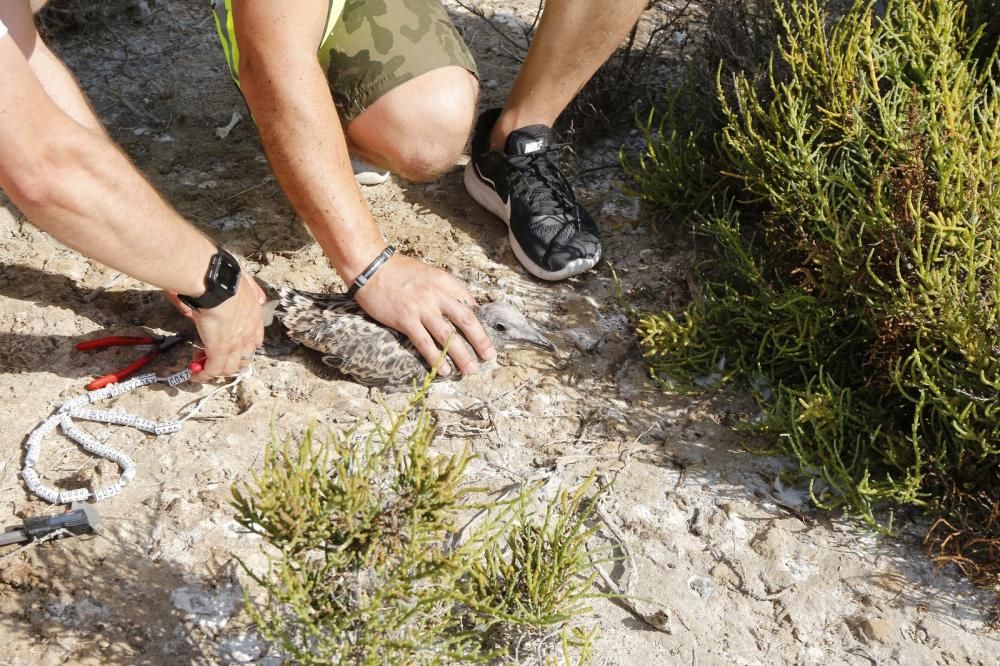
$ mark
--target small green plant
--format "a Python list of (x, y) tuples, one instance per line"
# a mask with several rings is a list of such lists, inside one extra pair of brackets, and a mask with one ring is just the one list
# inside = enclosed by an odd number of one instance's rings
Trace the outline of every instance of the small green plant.
[(563, 639), (589, 650), (590, 637), (586, 633), (573, 636), (563, 631), (576, 617), (589, 611), (588, 600), (594, 597), (593, 585), (596, 575), (587, 545), (595, 530), (587, 525), (594, 522), (594, 498), (586, 495), (591, 485), (589, 480), (574, 491), (562, 491), (545, 508), (544, 517), (539, 521), (523, 507), (514, 512), (512, 521), (486, 549), (482, 559), (474, 562), (466, 583), (472, 609), (490, 629), (488, 644), (533, 648), (540, 642), (553, 646), (552, 637), (555, 631)]
[[(882, 7), (859, 1), (837, 16), (822, 1), (774, 2), (772, 11), (752, 13), (752, 3), (738, 1), (747, 30), (774, 32), (773, 53), (765, 60), (728, 53), (718, 71), (714, 95), (691, 96), (709, 105), (693, 113), (673, 113), (648, 127), (649, 148), (632, 171), (635, 190), (651, 212), (689, 224), (700, 240), (700, 290), (688, 309), (645, 316), (638, 327), (654, 376), (687, 381), (722, 366), (724, 378), (763, 388), (761, 431), (799, 463), (803, 476), (823, 479), (834, 491), (820, 503), (845, 506), (876, 523), (876, 507), (891, 503), (919, 506), (943, 517), (965, 537), (948, 539), (940, 553), (955, 562), (960, 543), (974, 560), (999, 552), (1000, 532), (994, 508), (1000, 497), (1000, 180), (1000, 76), (994, 43), (983, 48), (981, 23), (991, 2), (977, 2), (979, 22), (968, 24), (966, 4), (955, 0), (892, 0)], [(980, 565), (1000, 577), (996, 560)]]
[(405, 436), (400, 432), (405, 420), (397, 417), (388, 427), (375, 423), (371, 434), (336, 433), (319, 440), (311, 429), (298, 444), (269, 448), (262, 471), (254, 477), (254, 489), (234, 489), (234, 502), (240, 523), (263, 538), (278, 551), (266, 576), (251, 575), (269, 594), (268, 604), (247, 607), (264, 636), (278, 642), (283, 651), (297, 662), (307, 664), (447, 663), (458, 657), (475, 654), (473, 637), (462, 629), (460, 618), (453, 613), (454, 593), (472, 547), (449, 552), (445, 538), (454, 528), (452, 509), (465, 495), (458, 485), (469, 457), (431, 458), (428, 447), (433, 429), (428, 415), (422, 412)]
[[(583, 545), (592, 534), (583, 522), (588, 519), (583, 490), (560, 494), (539, 523), (530, 516), (527, 490), (509, 501), (484, 505), (473, 501), (477, 491), (462, 485), (470, 455), (434, 456), (430, 449), (434, 428), (430, 415), (421, 406), (423, 391), (400, 413), (372, 423), (367, 435), (355, 430), (320, 438), (310, 429), (299, 442), (269, 447), (262, 470), (247, 484), (233, 489), (238, 523), (263, 537), (272, 552), (267, 573), (248, 572), (266, 593), (267, 602), (258, 606), (248, 598), (247, 609), (264, 637), (275, 642), (290, 660), (304, 664), (429, 664), (490, 662), (507, 657), (530, 644), (535, 652), (568, 662), (570, 653), (585, 659), (594, 636), (577, 623), (593, 580)], [(476, 525), (460, 530), (458, 518), (477, 511)]]

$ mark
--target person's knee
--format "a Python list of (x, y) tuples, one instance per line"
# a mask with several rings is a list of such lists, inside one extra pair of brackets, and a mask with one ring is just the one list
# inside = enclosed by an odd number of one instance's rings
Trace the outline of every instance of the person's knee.
[(464, 151), (471, 129), (475, 109), (473, 103), (463, 107), (454, 104), (441, 106), (432, 117), (425, 118), (423, 122), (416, 123), (411, 139), (399, 145), (396, 171), (405, 178), (417, 182), (425, 182), (431, 180), (452, 169)]
[(349, 125), (348, 134), (352, 143), (365, 153), (378, 158), (379, 162), (394, 172), (412, 181), (421, 182), (431, 180), (452, 168), (465, 148), (475, 115), (478, 84), (475, 78), (465, 70), (453, 71), (435, 70), (410, 81), (388, 93)]

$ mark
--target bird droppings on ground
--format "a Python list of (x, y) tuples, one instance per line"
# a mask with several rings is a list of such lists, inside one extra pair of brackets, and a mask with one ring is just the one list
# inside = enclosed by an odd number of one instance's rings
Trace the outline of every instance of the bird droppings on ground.
[[(924, 523), (898, 515), (899, 538), (885, 538), (841, 516), (812, 508), (805, 485), (783, 476), (789, 463), (743, 449), (754, 442), (726, 425), (749, 421), (757, 409), (745, 395), (717, 390), (694, 397), (671, 392), (649, 378), (634, 340), (625, 307), (674, 309), (694, 294), (693, 269), (698, 259), (682, 240), (663, 238), (629, 222), (635, 208), (613, 189), (619, 172), (587, 170), (618, 161), (614, 143), (591, 150), (578, 146), (569, 172), (603, 227), (607, 265), (562, 284), (540, 284), (518, 269), (503, 225), (470, 202), (457, 169), (429, 188), (396, 180), (363, 191), (389, 242), (455, 272), (481, 301), (506, 300), (539, 325), (559, 353), (511, 352), (487, 373), (434, 385), (426, 402), (439, 427), (434, 446), (439, 453), (475, 452), (470, 482), (497, 489), (528, 480), (545, 481), (546, 496), (597, 471), (615, 480), (603, 508), (632, 552), (634, 593), (649, 618), (664, 604), (668, 631), (656, 631), (610, 599), (596, 598), (585, 620), (600, 629), (594, 664), (996, 664), (1000, 635), (988, 626), (993, 597), (970, 588), (951, 568), (937, 569), (920, 550)], [(267, 570), (260, 539), (237, 527), (228, 503), (231, 484), (258, 469), (273, 430), (280, 439), (299, 437), (307, 428), (361, 427), (383, 402), (398, 407), (409, 397), (344, 381), (308, 349), (256, 358), (255, 372), (230, 398), (214, 397), (211, 411), (169, 437), (114, 440), (140, 467), (135, 481), (119, 496), (99, 505), (106, 527), (101, 536), (46, 543), (19, 554), (0, 553), (0, 661), (13, 665), (280, 663), (281, 656), (255, 633), (240, 605), (238, 584), (258, 594), (249, 578), (231, 579), (234, 556), (258, 573)], [(202, 1), (159, 2), (146, 25), (123, 24), (58, 45), (117, 140), (179, 210), (232, 248), (263, 281), (320, 293), (345, 289), (288, 207), (269, 172), (251, 122), (238, 122), (223, 141), (214, 134), (243, 104), (230, 82)], [(5, 204), (0, 211), (0, 525), (52, 509), (28, 496), (17, 474), (25, 435), (60, 402), (79, 393), (92, 376), (124, 365), (128, 350), (95, 360), (72, 352), (76, 341), (102, 334), (185, 331), (186, 322), (157, 293), (90, 262), (24, 222)], [(500, 106), (518, 63), (482, 22), (448, 2), (487, 79), (500, 83), (481, 90), (482, 107)], [(45, 479), (73, 488), (114, 472), (56, 436), (47, 441)], [(187, 386), (123, 395), (114, 406), (153, 419), (171, 418), (199, 389)], [(499, 15), (531, 21), (537, 3), (491, 0)], [(173, 351), (158, 362), (161, 375), (184, 366), (191, 349)], [(156, 102), (122, 106), (118, 97)]]

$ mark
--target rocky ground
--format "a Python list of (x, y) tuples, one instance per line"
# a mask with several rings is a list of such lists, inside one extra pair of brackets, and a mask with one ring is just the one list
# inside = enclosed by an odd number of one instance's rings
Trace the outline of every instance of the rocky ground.
[[(580, 278), (554, 285), (536, 282), (518, 268), (502, 226), (467, 197), (457, 169), (431, 185), (395, 181), (364, 191), (385, 233), (401, 250), (450, 269), (483, 297), (509, 299), (537, 321), (559, 348), (559, 353), (508, 352), (490, 372), (434, 387), (427, 402), (439, 422), (438, 450), (450, 453), (468, 445), (479, 456), (470, 469), (472, 481), (498, 488), (518, 479), (547, 479), (543, 494), (579, 480), (595, 468), (616, 482), (606, 510), (633, 558), (611, 573), (619, 581), (631, 574), (635, 594), (670, 609), (666, 632), (653, 629), (613, 602), (598, 600), (585, 621), (600, 627), (595, 664), (804, 664), (996, 664), (1000, 646), (994, 596), (970, 587), (950, 569), (937, 570), (920, 550), (921, 522), (899, 516), (900, 534), (885, 538), (846, 518), (810, 509), (802, 491), (775, 481), (788, 462), (746, 452), (753, 442), (730, 427), (752, 416), (752, 403), (737, 394), (717, 393), (696, 397), (667, 392), (647, 378), (626, 305), (671, 309), (689, 298), (693, 257), (682, 241), (659, 236), (635, 222), (639, 207), (616, 189), (618, 143), (635, 137), (622, 136), (579, 152), (571, 161), (580, 196), (601, 219), (608, 263)], [(261, 543), (237, 529), (228, 500), (231, 485), (258, 467), (272, 427), (283, 437), (299, 434), (312, 422), (323, 428), (349, 427), (378, 409), (379, 395), (334, 375), (309, 351), (255, 361), (256, 374), (231, 393), (218, 393), (180, 433), (155, 438), (115, 428), (93, 428), (138, 462), (138, 476), (122, 494), (98, 505), (106, 523), (102, 534), (0, 553), (0, 661), (11, 664), (110, 664), (273, 663), (277, 658), (246, 623), (234, 556), (259, 567)], [(179, 0), (148, 5), (152, 13), (119, 16), (100, 30), (63, 37), (56, 45), (78, 76), (114, 137), (177, 209), (245, 257), (248, 269), (267, 281), (316, 291), (343, 287), (273, 182), (239, 94), (231, 87), (205, 2)], [(4, 202), (0, 220), (0, 526), (52, 508), (29, 495), (18, 475), (26, 435), (64, 400), (81, 393), (88, 378), (124, 364), (134, 352), (76, 353), (74, 343), (100, 334), (188, 331), (185, 322), (157, 292), (77, 255), (35, 228)], [(483, 106), (499, 105), (518, 63), (515, 53), (484, 21), (448, 3), (483, 70)], [(119, 471), (55, 434), (47, 438), (40, 468), (48, 482), (65, 487), (108, 483)], [(206, 387), (149, 388), (117, 399), (117, 406), (149, 418), (168, 419)], [(529, 0), (479, 2), (501, 27), (530, 22), (538, 5)], [(183, 367), (191, 352), (189, 347), (156, 362), (160, 374)], [(235, 112), (243, 118), (221, 139)], [(615, 274), (627, 299), (618, 298)]]

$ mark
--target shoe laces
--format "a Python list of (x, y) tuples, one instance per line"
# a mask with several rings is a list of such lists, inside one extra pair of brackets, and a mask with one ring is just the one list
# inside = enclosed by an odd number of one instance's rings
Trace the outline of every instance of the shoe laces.
[(558, 152), (566, 144), (554, 143), (529, 153), (508, 156), (509, 161), (518, 171), (521, 177), (516, 182), (515, 189), (529, 200), (538, 212), (548, 215), (562, 215), (576, 223), (578, 217), (575, 213), (577, 203), (572, 188), (559, 167), (558, 162)]

